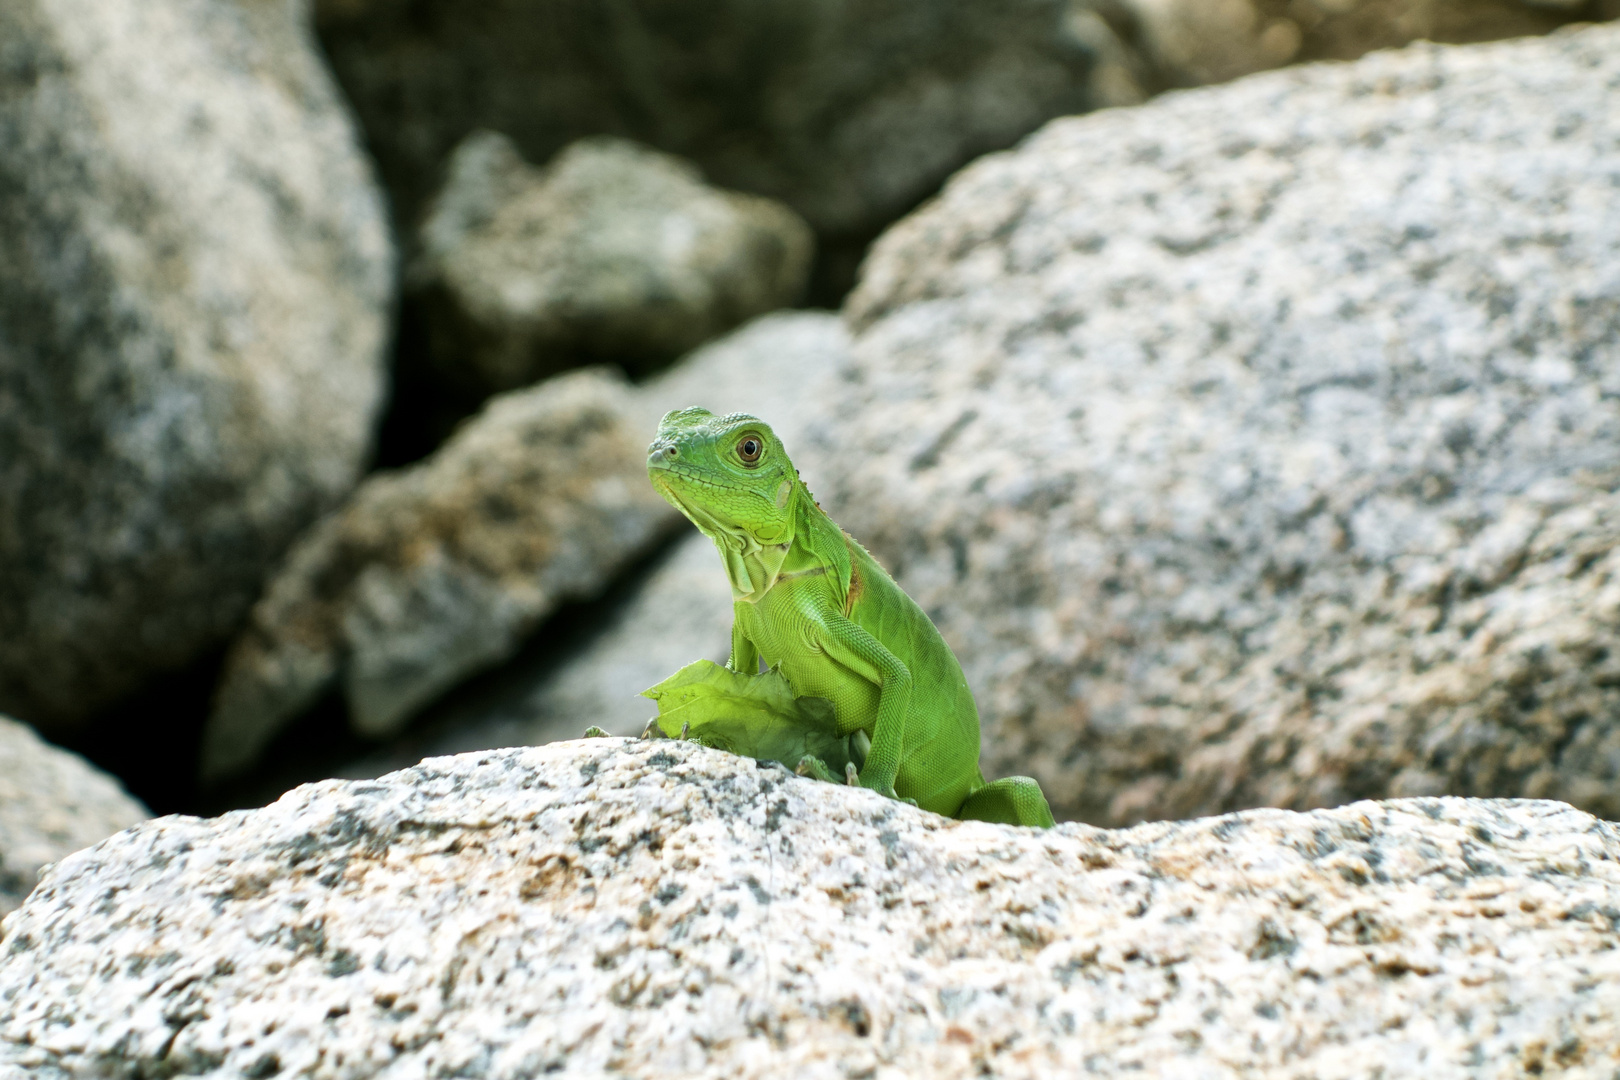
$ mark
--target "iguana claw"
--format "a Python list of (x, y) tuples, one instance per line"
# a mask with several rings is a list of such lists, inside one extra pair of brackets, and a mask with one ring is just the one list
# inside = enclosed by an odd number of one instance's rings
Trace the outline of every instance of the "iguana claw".
[(798, 776), (811, 778), (830, 783), (838, 783), (838, 778), (826, 764), (817, 756), (807, 754), (800, 759), (795, 770)]
[(845, 768), (845, 782), (847, 786), (859, 786), (859, 779), (857, 767), (853, 762), (848, 762)]
[(647, 740), (658, 740), (667, 738), (659, 725), (657, 717), (649, 720), (643, 730), (640, 737)]

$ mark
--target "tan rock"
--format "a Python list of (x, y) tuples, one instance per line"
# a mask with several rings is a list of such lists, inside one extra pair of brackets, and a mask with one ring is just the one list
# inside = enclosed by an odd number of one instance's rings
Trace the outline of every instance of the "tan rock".
[[(570, 633), (566, 652), (539, 649), (503, 667), (497, 687), (482, 685), (464, 695), (450, 694), (420, 734), (348, 765), (341, 776), (368, 776), (412, 764), (424, 756), (577, 738), (582, 732), (580, 716), (616, 735), (639, 734), (657, 708), (638, 693), (701, 656), (723, 663), (729, 655), (733, 597), (712, 542), (683, 521), (669, 552), (636, 580), (618, 585), (622, 598), (606, 619)], [(649, 439), (665, 411), (697, 405), (718, 413), (747, 411), (766, 419), (783, 439), (807, 483), (815, 490), (825, 458), (836, 451), (817, 436), (838, 400), (836, 385), (848, 363), (848, 337), (837, 314), (794, 310), (765, 316), (682, 359), (680, 363), (635, 389), (635, 428)], [(643, 471), (632, 482), (645, 483)]]
[(1295, 61), (1354, 59), (1376, 49), (1399, 47), (1420, 39), (1458, 44), (1542, 34), (1572, 22), (1620, 17), (1620, 6), (1609, 0), (1121, 0), (1139, 25), (1144, 61), (1170, 86), (1192, 86), (1220, 82)]
[(644, 481), (646, 434), (630, 423), (631, 391), (619, 378), (589, 370), (497, 398), (426, 463), (369, 478), (342, 507), (301, 539), (254, 609), (249, 628), (232, 648), (205, 735), (202, 769), (214, 779), (247, 765), (277, 731), (331, 689), (340, 687), (356, 730), (377, 737), (399, 729), (415, 709), (461, 677), (510, 656), (526, 633), (561, 602), (590, 595), (680, 519)]

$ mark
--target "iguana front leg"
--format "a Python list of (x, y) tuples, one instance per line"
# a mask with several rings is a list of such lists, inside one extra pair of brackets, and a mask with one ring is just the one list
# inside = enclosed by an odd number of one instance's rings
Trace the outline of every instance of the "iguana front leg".
[(819, 598), (809, 613), (818, 633), (818, 643), (826, 656), (879, 686), (879, 703), (871, 734), (871, 743), (859, 776), (861, 786), (892, 798), (898, 798), (894, 786), (903, 753), (906, 718), (911, 696), (913, 679), (909, 668), (865, 629)]
[(732, 671), (751, 675), (758, 674), (760, 669), (760, 655), (756, 646), (743, 632), (740, 620), (734, 618), (731, 634), (731, 652), (727, 667)]

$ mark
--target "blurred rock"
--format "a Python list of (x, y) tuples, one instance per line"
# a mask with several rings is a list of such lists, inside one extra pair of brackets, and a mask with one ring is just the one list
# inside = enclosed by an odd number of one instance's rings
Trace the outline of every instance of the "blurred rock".
[(650, 443), (659, 421), (667, 411), (698, 405), (718, 414), (747, 411), (767, 421), (785, 442), (802, 474), (812, 486), (828, 449), (818, 437), (819, 425), (833, 415), (837, 388), (851, 364), (848, 335), (839, 316), (830, 312), (796, 311), (769, 314), (690, 354), (675, 366), (638, 388), (634, 408)]
[(117, 781), (91, 766), (78, 756), (45, 743), (27, 726), (0, 715), (0, 916), (16, 908), (36, 885), (42, 868), (148, 817), (146, 809), (122, 789)]
[(566, 148), (543, 170), (527, 165), (507, 138), (484, 130), (466, 138), (451, 159), (448, 179), (421, 229), (421, 250), (410, 277), (423, 299), (435, 364), (448, 379), (488, 392), (524, 386), (541, 376), (591, 361), (612, 361), (635, 371), (657, 366), (757, 315), (798, 301), (806, 283), (814, 241), (807, 227), (793, 212), (771, 200), (709, 188), (688, 162), (609, 136), (583, 140)]
[(694, 160), (713, 183), (780, 199), (804, 216), (823, 238), (867, 238), (928, 194), (953, 170), (987, 150), (1006, 147), (1050, 117), (1135, 98), (1122, 45), (1089, 6), (1069, 0), (873, 0), (857, 5), (827, 0), (629, 0), (516, 0), (496, 5), (443, 0), (318, 0), (317, 21), (322, 41), (368, 132), (399, 215), (410, 222), (436, 185), (445, 159), (464, 136), (480, 126), (509, 134), (530, 161), (543, 161), (580, 136), (614, 133)]
[(354, 729), (373, 738), (396, 732), (416, 709), (469, 673), (501, 661), (558, 603), (591, 595), (681, 519), (645, 482), (646, 434), (629, 421), (631, 391), (620, 380), (589, 370), (496, 398), (431, 459), (409, 469), (374, 474), (342, 506), (299, 541), (255, 608), (248, 628), (232, 648), (204, 739), (202, 772), (215, 780), (248, 765), (277, 732), (333, 688), (341, 688)]
[[(371, 776), (412, 764), (426, 756), (576, 738), (583, 732), (580, 716), (619, 735), (639, 734), (657, 708), (638, 693), (702, 656), (723, 663), (729, 655), (733, 600), (712, 541), (683, 523), (669, 552), (638, 580), (625, 584), (625, 598), (600, 625), (575, 631), (568, 651), (540, 650), (534, 657), (515, 660), (494, 687), (477, 686), (464, 695), (453, 692), (428, 715), (422, 731), (344, 769), (343, 776)], [(659, 419), (669, 410), (698, 404), (718, 413), (749, 411), (769, 421), (785, 442), (812, 491), (830, 450), (814, 436), (837, 398), (835, 385), (849, 361), (847, 336), (839, 316), (821, 312), (785, 312), (768, 315), (695, 352), (636, 391), (630, 410), (638, 436), (650, 442)]]
[(1257, 805), (1324, 806), (1364, 796), (1443, 793), (1561, 797), (1609, 818), (1620, 816), (1620, 237), (1620, 26), (1516, 42), (1374, 54), (1354, 64), (1306, 66), (1050, 126), (1018, 151), (979, 162), (880, 243), (849, 306), (860, 378), (835, 410), (836, 465), (819, 493), (832, 515), (880, 556), (958, 650), (986, 719), (987, 771), (1035, 773), (1059, 815), (1112, 823)]
[(579, 738), (590, 723), (618, 736), (639, 735), (658, 708), (639, 693), (700, 657), (724, 663), (730, 654), (731, 597), (711, 541), (694, 531), (680, 538), (594, 633), (577, 637), (568, 653), (544, 657), (542, 670), (493, 701), (481, 701), (471, 709), (459, 709), (452, 723), (440, 723), (425, 743), (409, 739), (343, 771), (344, 776), (374, 776), (413, 764), (426, 756), (505, 747), (536, 745)]
[(1620, 1051), (1620, 962), (1612, 919), (1620, 904), (1620, 838), (1615, 827), (1557, 803), (1416, 799), (1301, 814), (1272, 810), (1109, 832), (1071, 824), (1047, 831), (948, 821), (860, 789), (809, 781), (695, 744), (601, 739), (439, 760), (377, 780), (304, 786), (266, 808), (210, 818), (159, 818), (61, 862), (7, 924), (0, 961), (0, 1072), (47, 1077), (100, 1075), (601, 1077), (1114, 1077), (1608, 1076)]
[(394, 268), (380, 197), (342, 107), (307, 34), (305, 5), (291, 0), (141, 0), (8, 0), (0, 6), (0, 708), (48, 728), (69, 726), (220, 645), (240, 624), (269, 569), (298, 531), (352, 486), (365, 455), (383, 382), (381, 362)]
[(1398, 47), (1417, 40), (1464, 43), (1543, 34), (1570, 22), (1607, 20), (1620, 16), (1620, 6), (1612, 0), (1114, 0), (1133, 16), (1146, 63), (1170, 86), (1192, 86), (1224, 81), (1293, 61), (1353, 59), (1375, 49)]

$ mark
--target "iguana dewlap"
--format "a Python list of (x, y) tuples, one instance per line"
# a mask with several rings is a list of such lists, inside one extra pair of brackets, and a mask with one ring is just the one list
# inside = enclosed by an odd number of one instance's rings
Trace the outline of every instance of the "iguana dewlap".
[[(816, 504), (770, 427), (754, 416), (735, 414), (718, 417), (700, 408), (668, 412), (649, 451), (649, 477), (658, 490), (716, 544), (732, 587), (734, 604), (730, 670), (757, 674), (761, 659), (784, 674), (796, 696), (830, 701), (840, 736), (865, 730), (871, 742), (858, 774), (860, 785), (947, 816), (1049, 827), (1053, 818), (1036, 782), (1020, 776), (986, 783), (978, 767), (980, 745), (977, 709), (959, 664), (931, 621), (861, 546), (843, 532)], [(809, 770), (825, 775), (821, 761), (806, 759)]]

